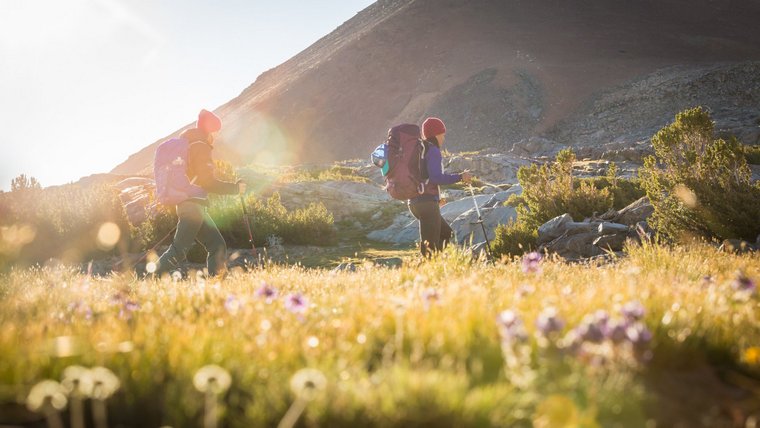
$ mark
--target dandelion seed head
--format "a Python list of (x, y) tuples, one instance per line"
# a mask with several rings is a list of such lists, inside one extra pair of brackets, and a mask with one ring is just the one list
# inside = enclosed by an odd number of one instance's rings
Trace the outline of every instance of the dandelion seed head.
[(26, 400), (26, 404), (28, 409), (34, 412), (38, 412), (42, 410), (44, 406), (48, 403), (56, 410), (63, 410), (67, 404), (66, 389), (59, 383), (53, 380), (43, 380), (35, 385), (31, 390)]
[(90, 370), (93, 383), (92, 398), (100, 400), (105, 400), (112, 396), (120, 387), (120, 381), (112, 371), (104, 367), (95, 367)]
[(304, 368), (295, 373), (291, 379), (290, 384), (292, 390), (299, 398), (310, 401), (317, 397), (326, 387), (327, 381), (322, 372), (316, 369), (310, 368)]
[(204, 393), (209, 392), (216, 394), (222, 394), (231, 386), (231, 377), (228, 371), (217, 365), (206, 365), (197, 371), (193, 379), (193, 384), (197, 390)]
[(74, 395), (82, 397), (88, 397), (91, 395), (93, 387), (93, 379), (90, 370), (82, 366), (75, 365), (64, 368), (61, 384), (69, 395)]

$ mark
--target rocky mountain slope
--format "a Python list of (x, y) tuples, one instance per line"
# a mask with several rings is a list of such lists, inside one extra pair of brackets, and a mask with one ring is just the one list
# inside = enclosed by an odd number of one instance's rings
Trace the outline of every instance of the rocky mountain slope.
[[(760, 2), (749, 0), (643, 0), (621, 1), (593, 0), (379, 0), (287, 62), (262, 74), (242, 94), (216, 110), (225, 123), (217, 156), (240, 164), (321, 162), (365, 156), (384, 136), (389, 126), (399, 122), (418, 122), (427, 115), (437, 115), (447, 120), (450, 151), (488, 148), (507, 149), (520, 140), (541, 136), (569, 145), (594, 145), (614, 142), (631, 143), (645, 139), (682, 109), (699, 103), (714, 111), (719, 128), (735, 130), (757, 144), (760, 113), (760, 30)], [(133, 174), (149, 170), (155, 147), (165, 136), (115, 167), (112, 173)]]

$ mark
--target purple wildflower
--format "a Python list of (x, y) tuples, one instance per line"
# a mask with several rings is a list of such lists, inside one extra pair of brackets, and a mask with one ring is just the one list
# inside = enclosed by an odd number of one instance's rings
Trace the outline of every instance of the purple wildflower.
[(542, 259), (542, 255), (537, 252), (532, 252), (523, 256), (522, 261), (522, 268), (523, 272), (528, 273), (535, 273), (539, 272), (540, 268), (540, 263)]
[(641, 323), (636, 323), (626, 328), (626, 333), (629, 340), (635, 347), (640, 347), (648, 345), (652, 339), (653, 335), (645, 325)]
[(601, 320), (592, 315), (586, 315), (579, 326), (575, 329), (577, 334), (582, 340), (592, 343), (599, 343), (603, 341), (604, 337), (604, 329), (599, 325), (605, 326), (606, 329), (606, 320)]
[(125, 300), (119, 312), (119, 317), (123, 318), (127, 320), (132, 320), (132, 313), (140, 309), (140, 305), (136, 302), (131, 300)]
[(440, 294), (437, 290), (432, 288), (427, 288), (422, 294), (424, 304), (426, 311), (433, 304), (440, 300)]
[(255, 292), (255, 296), (260, 298), (264, 298), (268, 304), (277, 297), (278, 293), (277, 289), (264, 282), (263, 281), (261, 287)]
[(140, 305), (136, 302), (131, 300), (127, 300), (124, 304), (124, 309), (130, 312), (132, 312), (140, 309)]
[(629, 322), (633, 322), (638, 321), (642, 319), (645, 313), (645, 309), (642, 304), (637, 301), (632, 301), (627, 303), (621, 308), (621, 312), (625, 319)]
[(605, 329), (610, 320), (610, 317), (607, 311), (603, 310), (600, 309), (595, 312), (593, 317), (594, 321), (600, 329)]
[(513, 310), (505, 310), (498, 315), (497, 319), (497, 323), (502, 341), (504, 343), (511, 343), (515, 341), (522, 341), (528, 338), (522, 322)]
[(745, 275), (741, 272), (738, 272), (735, 279), (731, 283), (732, 288), (736, 291), (745, 293), (754, 294), (757, 289), (757, 284), (750, 278)]
[(632, 351), (634, 357), (638, 362), (647, 363), (653, 359), (653, 353), (649, 346), (653, 335), (646, 326), (641, 323), (636, 323), (628, 328), (626, 331), (628, 338), (633, 346)]
[(517, 316), (515, 312), (511, 310), (505, 310), (498, 315), (497, 320), (499, 327), (507, 328), (511, 328), (516, 325), (521, 324), (521, 320)]
[(233, 314), (237, 313), (240, 308), (241, 304), (240, 300), (233, 294), (230, 294), (226, 299), (224, 305), (225, 309), (230, 313)]
[(550, 307), (543, 310), (539, 315), (536, 322), (537, 328), (542, 335), (547, 336), (560, 332), (564, 326), (564, 321), (558, 316), (557, 311), (554, 307)]
[(71, 313), (83, 314), (85, 319), (88, 320), (92, 319), (93, 312), (89, 305), (81, 301), (77, 301), (69, 304), (68, 309)]
[(125, 299), (125, 295), (121, 292), (118, 292), (111, 296), (110, 302), (115, 305), (118, 305), (123, 303)]
[(305, 313), (308, 307), (308, 300), (303, 296), (299, 293), (293, 293), (286, 296), (285, 301), (285, 308), (291, 312), (297, 314), (301, 314)]
[(574, 355), (578, 354), (581, 350), (583, 341), (576, 331), (571, 330), (560, 339), (559, 344), (559, 348), (564, 352), (568, 354)]
[(618, 320), (609, 322), (607, 325), (606, 331), (604, 332), (606, 337), (611, 341), (616, 344), (623, 342), (627, 337), (627, 332), (628, 324), (623, 321)]

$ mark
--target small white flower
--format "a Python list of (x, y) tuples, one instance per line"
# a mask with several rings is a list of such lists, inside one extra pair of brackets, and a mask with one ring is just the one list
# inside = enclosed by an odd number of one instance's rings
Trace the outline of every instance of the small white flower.
[(66, 407), (67, 403), (66, 390), (60, 383), (52, 380), (43, 380), (35, 385), (30, 392), (27, 398), (26, 403), (28, 409), (34, 412), (40, 412), (47, 402), (55, 409), (60, 411)]
[(327, 381), (321, 371), (311, 368), (304, 368), (295, 373), (291, 379), (290, 384), (292, 391), (300, 398), (309, 401), (313, 400), (319, 393), (325, 389)]
[(206, 365), (197, 371), (193, 379), (193, 383), (196, 389), (201, 392), (211, 392), (215, 394), (220, 394), (225, 392), (231, 385), (231, 377), (228, 371), (217, 365)]
[(93, 391), (93, 377), (91, 371), (84, 367), (75, 365), (64, 368), (61, 384), (69, 395), (74, 395), (82, 397), (89, 397)]
[(112, 396), (120, 387), (120, 381), (112, 371), (104, 367), (95, 367), (90, 370), (93, 383), (92, 398), (99, 400), (105, 400)]

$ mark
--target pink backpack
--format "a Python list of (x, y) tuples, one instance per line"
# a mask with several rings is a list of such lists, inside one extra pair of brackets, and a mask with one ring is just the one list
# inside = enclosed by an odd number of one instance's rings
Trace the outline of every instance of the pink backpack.
[(422, 140), (419, 126), (412, 124), (402, 124), (391, 128), (388, 133), (387, 148), (385, 152), (389, 170), (385, 176), (386, 184), (385, 188), (391, 197), (398, 200), (407, 200), (415, 198), (424, 193), (427, 180), (422, 177), (425, 152), (425, 145)]
[(191, 183), (187, 176), (189, 142), (182, 138), (174, 138), (161, 143), (157, 148), (154, 161), (154, 173), (156, 188), (156, 199), (162, 204), (168, 206), (176, 205), (191, 198), (206, 198), (207, 194), (202, 188)]

